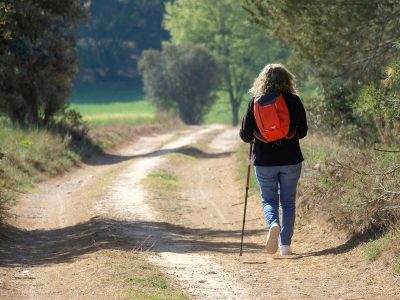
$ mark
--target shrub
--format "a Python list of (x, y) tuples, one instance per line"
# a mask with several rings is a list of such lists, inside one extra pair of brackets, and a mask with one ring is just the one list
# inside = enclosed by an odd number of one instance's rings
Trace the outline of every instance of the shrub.
[(61, 134), (62, 138), (70, 137), (75, 141), (84, 139), (88, 137), (89, 127), (87, 122), (83, 121), (83, 117), (80, 113), (73, 109), (69, 108), (69, 106), (65, 106), (60, 112), (56, 114), (49, 125), (50, 130), (54, 131), (57, 133)]
[(381, 81), (381, 85), (369, 84), (362, 89), (360, 97), (357, 100), (354, 105), (354, 114), (365, 122), (374, 124), (379, 135), (380, 141), (385, 144), (394, 145), (400, 143), (400, 60), (391, 64), (386, 70), (386, 78)]
[(162, 51), (148, 50), (144, 52), (139, 63), (139, 68), (143, 76), (144, 86), (147, 99), (154, 103), (159, 109), (170, 111), (177, 112), (182, 120), (187, 124), (199, 124), (202, 120), (204, 116), (210, 109), (216, 98), (214, 91), (218, 85), (218, 66), (217, 61), (211, 52), (201, 46), (176, 46), (169, 43), (164, 43)]
[[(351, 235), (368, 234), (377, 234), (385, 231), (392, 227), (397, 225), (400, 215), (400, 197), (397, 193), (400, 189), (400, 155), (395, 152), (384, 152), (340, 144), (332, 139), (311, 134), (303, 143), (303, 151), (305, 158), (306, 168), (308, 172), (308, 179), (302, 182), (299, 211), (306, 214), (311, 213), (313, 208), (318, 208), (326, 214), (326, 218), (337, 228)], [(320, 167), (312, 169), (317, 163)]]

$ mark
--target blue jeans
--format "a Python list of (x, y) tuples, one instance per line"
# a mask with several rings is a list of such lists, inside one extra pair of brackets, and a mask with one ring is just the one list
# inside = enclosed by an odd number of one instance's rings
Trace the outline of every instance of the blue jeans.
[[(290, 245), (294, 230), (295, 218), (295, 210), (296, 190), (301, 171), (302, 163), (293, 165), (277, 166), (255, 166), (255, 172), (261, 192), (263, 209), (267, 224), (269, 228), (275, 223), (279, 224), (281, 228), (280, 239), (280, 245)], [(282, 221), (279, 220), (279, 204), (282, 212)]]

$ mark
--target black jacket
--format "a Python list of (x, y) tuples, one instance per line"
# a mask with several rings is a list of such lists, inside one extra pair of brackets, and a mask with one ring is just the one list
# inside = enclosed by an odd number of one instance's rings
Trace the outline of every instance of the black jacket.
[(290, 131), (296, 130), (296, 136), (290, 140), (284, 139), (268, 143), (264, 143), (254, 138), (253, 133), (254, 129), (258, 131), (254, 115), (254, 98), (251, 99), (248, 104), (244, 114), (240, 131), (240, 136), (243, 141), (247, 143), (255, 141), (253, 153), (254, 159), (254, 165), (261, 166), (271, 166), (290, 165), (299, 163), (304, 160), (299, 143), (299, 139), (304, 138), (307, 134), (308, 129), (305, 110), (299, 97), (296, 95), (289, 93), (282, 93), (283, 96), (286, 102), (290, 116)]

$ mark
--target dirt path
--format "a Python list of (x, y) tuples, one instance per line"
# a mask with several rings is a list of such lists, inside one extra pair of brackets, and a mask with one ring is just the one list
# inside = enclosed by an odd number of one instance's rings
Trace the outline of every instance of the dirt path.
[[(237, 131), (218, 126), (192, 128), (178, 133), (149, 137), (121, 148), (115, 153), (94, 159), (82, 168), (39, 185), (36, 192), (22, 197), (10, 213), (10, 225), (0, 246), (0, 299), (116, 299), (127, 298), (120, 291), (125, 283), (109, 281), (118, 275), (119, 269), (102, 267), (126, 262), (132, 250), (145, 252), (148, 259), (159, 267), (191, 298), (200, 299), (397, 299), (400, 279), (389, 274), (380, 263), (366, 264), (360, 255), (361, 248), (336, 238), (314, 222), (297, 228), (293, 248), (298, 255), (285, 259), (263, 253), (264, 233), (264, 222), (258, 200), (250, 198), (244, 257), (238, 257), (242, 211), (243, 192), (235, 179), (235, 157), (231, 153), (238, 146)], [(161, 167), (173, 170), (182, 184), (181, 196), (185, 204), (185, 209), (169, 212), (163, 211), (163, 207), (174, 206), (176, 199), (164, 199), (162, 207), (143, 186), (142, 181), (150, 171)], [(175, 164), (164, 155), (180, 152), (183, 147), (200, 143), (207, 151), (188, 163)]]

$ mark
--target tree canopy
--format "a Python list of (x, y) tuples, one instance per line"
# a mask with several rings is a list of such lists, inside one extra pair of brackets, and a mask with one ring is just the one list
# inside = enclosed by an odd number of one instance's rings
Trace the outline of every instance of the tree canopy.
[(382, 75), (382, 71), (390, 59), (396, 56), (398, 51), (394, 46), (394, 42), (400, 38), (400, 6), (397, 0), (348, 1), (344, 0), (335, 1), (283, 0), (276, 1), (267, 0), (246, 0), (244, 7), (250, 14), (250, 19), (263, 27), (270, 33), (285, 42), (290, 44), (298, 58), (305, 63), (310, 63), (318, 77), (331, 80), (335, 78), (352, 79), (357, 78), (355, 84), (373, 81), (378, 82)]
[(219, 56), (223, 67), (223, 89), (228, 92), (231, 108), (233, 125), (237, 125), (239, 120), (239, 109), (252, 80), (265, 64), (276, 61), (282, 56), (281, 49), (273, 39), (267, 37), (264, 30), (248, 21), (246, 13), (241, 7), (241, 0), (205, 0), (201, 1), (191, 0), (178, 0), (166, 4), (164, 27), (171, 33), (171, 42), (177, 45), (194, 44), (202, 44)]
[(187, 124), (200, 124), (204, 116), (209, 110), (216, 99), (214, 91), (219, 83), (218, 73), (218, 63), (213, 54), (203, 46), (193, 45), (176, 46), (169, 43), (164, 43), (162, 51), (154, 50), (147, 50), (143, 52), (143, 56), (139, 63), (140, 70), (143, 75), (144, 86), (147, 98), (155, 104), (158, 108), (169, 111), (178, 112), (180, 118)]
[(70, 91), (72, 80), (76, 70), (77, 62), (73, 32), (77, 22), (84, 16), (84, 7), (79, 0), (58, 1), (42, 0), (6, 0), (0, 6), (0, 21), (2, 25), (0, 33), (0, 110), (8, 115), (15, 122), (26, 124), (47, 124), (55, 113), (63, 109)]
[[(332, 125), (345, 123), (354, 124), (363, 121), (359, 117), (359, 113), (355, 113), (354, 108), (359, 106), (355, 101), (362, 101), (359, 95), (361, 93), (365, 96), (373, 94), (377, 95), (371, 86), (379, 86), (385, 70), (399, 54), (399, 50), (395, 46), (395, 42), (400, 39), (400, 6), (398, 0), (349, 1), (345, 0), (332, 1), (326, 0), (315, 1), (303, 0), (245, 0), (244, 7), (249, 13), (249, 19), (265, 28), (268, 32), (291, 46), (294, 55), (293, 60), (301, 64), (318, 79), (323, 88), (324, 96), (324, 105), (322, 113), (332, 120)], [(320, 103), (315, 103), (311, 108), (318, 107)]]

